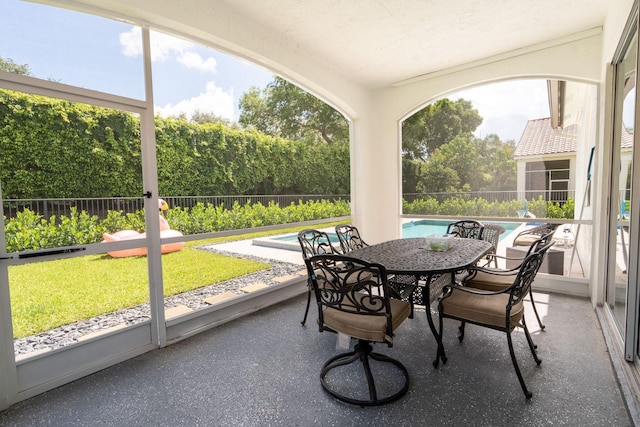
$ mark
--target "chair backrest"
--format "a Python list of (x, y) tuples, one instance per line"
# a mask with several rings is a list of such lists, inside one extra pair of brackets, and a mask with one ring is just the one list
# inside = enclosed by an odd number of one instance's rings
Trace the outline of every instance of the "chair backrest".
[(347, 224), (336, 225), (335, 230), (339, 240), (342, 251), (345, 254), (353, 250), (362, 248), (369, 245), (361, 238), (357, 227)]
[(553, 245), (553, 243), (549, 244), (552, 240), (552, 238), (556, 230), (554, 229), (541, 236), (540, 238), (532, 242), (525, 256), (525, 257), (533, 253), (541, 250), (546, 247), (544, 251), (545, 255), (549, 247)]
[(463, 220), (450, 223), (447, 229), (447, 234), (451, 234), (458, 237), (476, 239), (482, 239), (484, 227), (480, 222), (473, 220)]
[(334, 309), (345, 313), (369, 316), (386, 316), (387, 323), (386, 334), (389, 338), (393, 336), (390, 297), (394, 291), (387, 285), (387, 275), (384, 266), (370, 263), (354, 258), (337, 254), (326, 254), (314, 256), (306, 260), (307, 270), (312, 272), (311, 281), (319, 308), (319, 323), (321, 332), (324, 324), (323, 313), (324, 309)]
[(331, 242), (329, 235), (326, 233), (318, 230), (310, 229), (299, 231), (298, 236), (298, 240), (301, 247), (303, 258), (306, 259), (311, 258), (312, 256), (324, 254), (336, 254), (337, 252)]
[(527, 256), (520, 266), (519, 271), (511, 287), (509, 303), (507, 307), (511, 307), (523, 299), (529, 292), (532, 283), (541, 266), (545, 255), (548, 249), (553, 246), (554, 242), (550, 242), (538, 250), (527, 255)]
[(497, 251), (500, 235), (505, 232), (505, 228), (497, 224), (486, 224), (482, 233), (482, 239), (491, 243), (494, 247), (487, 253), (496, 253)]

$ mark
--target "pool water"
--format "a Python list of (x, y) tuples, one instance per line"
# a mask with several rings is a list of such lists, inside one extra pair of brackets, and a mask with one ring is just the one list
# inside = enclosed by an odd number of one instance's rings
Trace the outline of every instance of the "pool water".
[[(402, 238), (425, 237), (432, 235), (439, 235), (446, 234), (448, 226), (451, 221), (443, 220), (419, 220), (403, 224), (402, 234)], [(500, 240), (517, 228), (521, 224), (517, 223), (491, 223), (493, 224), (497, 224), (505, 228), (505, 232), (500, 235)]]
[[(445, 220), (418, 220), (403, 224), (402, 231), (402, 238), (426, 237), (432, 235), (439, 235), (446, 234), (447, 228), (451, 221)], [(505, 232), (500, 235), (500, 240), (520, 225), (519, 223), (494, 223), (500, 225), (505, 228)], [(297, 233), (288, 235), (270, 238), (281, 242), (293, 242), (297, 243)], [(335, 233), (327, 233), (332, 243), (339, 245), (339, 239)]]

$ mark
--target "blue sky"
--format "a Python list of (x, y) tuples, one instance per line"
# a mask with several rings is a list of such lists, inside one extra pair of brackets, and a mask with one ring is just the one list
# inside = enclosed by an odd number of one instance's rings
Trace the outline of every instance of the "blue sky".
[[(143, 98), (141, 31), (128, 24), (42, 5), (14, 0), (0, 0), (0, 56), (11, 59), (20, 64), (28, 64), (34, 76), (139, 99)], [(241, 96), (252, 86), (262, 88), (273, 79), (273, 74), (255, 65), (181, 39), (154, 32), (151, 37), (155, 112), (164, 116), (184, 113), (188, 118), (194, 110), (215, 114), (236, 121), (239, 115), (238, 104)], [(548, 117), (546, 80), (521, 80), (482, 86), (449, 95), (451, 99), (465, 98), (471, 100), (484, 120), (475, 135), (482, 137), (495, 132), (503, 139), (519, 140), (527, 120)], [(23, 25), (23, 16), (28, 16), (29, 27)], [(76, 37), (84, 33), (87, 37)]]

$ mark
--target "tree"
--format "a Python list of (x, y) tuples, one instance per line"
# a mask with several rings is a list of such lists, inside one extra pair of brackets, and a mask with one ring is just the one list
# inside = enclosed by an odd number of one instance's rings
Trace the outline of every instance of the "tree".
[(440, 156), (442, 156), (444, 164), (455, 171), (460, 181), (457, 189), (460, 190), (462, 186), (466, 186), (470, 191), (476, 191), (484, 188), (485, 177), (483, 173), (484, 162), (480, 160), (471, 134), (463, 134), (455, 137), (449, 142), (442, 145), (439, 149)]
[(481, 167), (486, 177), (483, 189), (496, 191), (511, 190), (515, 190), (517, 185), (516, 162), (513, 157), (515, 150), (515, 140), (509, 140), (503, 142), (496, 134), (491, 134), (482, 139), (476, 138), (474, 141), (478, 155), (478, 163)]
[[(416, 190), (420, 192), (445, 192), (489, 190), (493, 191), (512, 190), (516, 189), (516, 163), (512, 156), (516, 146), (512, 140), (503, 143), (496, 134), (492, 134), (483, 139), (473, 137), (469, 134), (463, 134), (454, 138), (449, 142), (436, 149), (426, 162), (417, 162), (422, 164), (418, 171)], [(409, 160), (403, 160), (403, 164)]]
[(458, 188), (460, 184), (460, 180), (456, 171), (448, 166), (446, 157), (441, 154), (439, 149), (436, 149), (428, 162), (423, 162), (420, 168), (418, 182), (416, 188), (420, 193), (444, 193), (455, 192)]
[(225, 117), (208, 112), (203, 112), (199, 110), (195, 110), (191, 115), (191, 121), (198, 124), (203, 124), (207, 123), (214, 124), (221, 124), (229, 128), (238, 129), (237, 123)]
[(31, 72), (28, 65), (24, 64), (18, 64), (14, 62), (11, 58), (7, 58), (7, 59), (0, 57), (0, 71), (3, 71), (26, 76), (31, 76)]
[(427, 106), (404, 121), (402, 127), (403, 157), (418, 160), (426, 160), (436, 149), (449, 142), (458, 135), (467, 133), (471, 134), (482, 122), (482, 118), (469, 100), (460, 99), (455, 102), (445, 98)]
[(278, 76), (261, 91), (257, 88), (253, 87), (241, 97), (239, 123), (246, 128), (253, 128), (258, 131), (269, 135), (282, 137), (286, 139), (319, 142), (323, 141), (330, 145), (349, 142), (349, 128), (347, 120), (336, 110), (317, 98)]

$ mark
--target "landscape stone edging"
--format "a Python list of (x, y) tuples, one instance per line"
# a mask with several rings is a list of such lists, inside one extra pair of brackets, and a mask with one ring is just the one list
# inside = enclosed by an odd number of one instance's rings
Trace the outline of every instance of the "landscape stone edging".
[[(131, 307), (59, 327), (42, 333), (14, 340), (14, 352), (16, 357), (38, 352), (60, 348), (76, 343), (84, 336), (120, 325), (130, 326), (150, 319), (150, 307), (148, 303)], [(165, 309), (181, 306), (185, 306), (193, 310), (197, 310), (207, 306), (205, 299), (215, 295), (230, 292), (240, 295), (244, 293), (240, 288), (260, 282), (270, 287), (279, 283), (273, 279), (283, 276), (291, 275), (303, 270), (303, 266), (271, 259), (267, 259), (249, 255), (244, 255), (218, 250), (210, 246), (202, 246), (197, 248), (214, 253), (271, 264), (271, 268), (180, 294), (165, 298)]]

